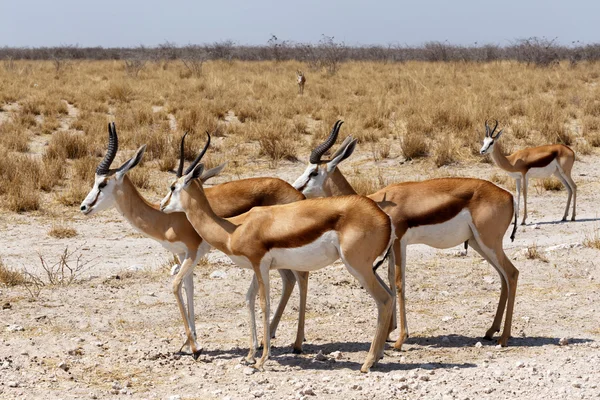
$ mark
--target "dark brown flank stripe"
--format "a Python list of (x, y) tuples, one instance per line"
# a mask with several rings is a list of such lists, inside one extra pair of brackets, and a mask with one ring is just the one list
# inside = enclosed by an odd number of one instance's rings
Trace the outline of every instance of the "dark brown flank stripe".
[(554, 150), (548, 154), (532, 161), (530, 165), (530, 169), (533, 168), (541, 168), (545, 167), (551, 163), (552, 161), (558, 157), (558, 151)]

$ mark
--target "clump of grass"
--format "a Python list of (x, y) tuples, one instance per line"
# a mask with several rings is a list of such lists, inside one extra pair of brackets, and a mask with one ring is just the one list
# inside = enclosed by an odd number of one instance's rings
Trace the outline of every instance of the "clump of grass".
[(358, 176), (350, 178), (349, 181), (352, 186), (357, 193), (361, 195), (368, 195), (375, 192), (380, 189), (380, 187), (378, 179), (364, 176), (360, 175), (362, 176)]
[(60, 239), (68, 238), (72, 238), (77, 236), (77, 231), (73, 228), (67, 225), (61, 224), (53, 224), (51, 228), (48, 232), (49, 236)]
[(586, 247), (595, 249), (600, 250), (600, 229), (596, 229), (590, 234), (586, 234), (583, 244)]
[(87, 194), (89, 190), (87, 186), (89, 184), (78, 180), (71, 180), (64, 191), (58, 195), (57, 200), (62, 204), (66, 206), (72, 206), (79, 205), (83, 200)]
[(29, 149), (29, 134), (25, 128), (21, 125), (16, 124), (12, 122), (6, 122), (0, 125), (0, 144), (4, 145), (7, 149), (15, 151), (26, 153)]
[(545, 256), (545, 255), (540, 252), (536, 243), (532, 244), (532, 245), (528, 246), (525, 255), (527, 259), (536, 260), (536, 259), (546, 263), (548, 262), (548, 260)]
[(144, 189), (148, 189), (152, 188), (150, 177), (150, 170), (141, 166), (139, 166), (129, 172), (128, 175), (134, 185), (138, 188)]
[(26, 183), (25, 178), (19, 178), (23, 182), (21, 186), (16, 186), (7, 194), (5, 204), (6, 208), (11, 211), (19, 213), (38, 210), (40, 208), (41, 202), (40, 194), (34, 184), (30, 183)]
[(429, 144), (424, 136), (418, 133), (407, 131), (404, 135), (400, 143), (401, 150), (404, 157), (408, 160), (425, 157), (429, 155)]
[(3, 285), (11, 287), (14, 286), (25, 284), (27, 281), (26, 277), (21, 272), (17, 271), (12, 268), (5, 265), (1, 258), (0, 261), (0, 281)]
[(438, 168), (447, 165), (454, 163), (458, 160), (458, 152), (453, 143), (451, 136), (447, 135), (444, 135), (443, 139), (439, 142), (436, 151), (434, 159), (434, 163)]
[(540, 186), (545, 190), (548, 191), (559, 191), (564, 189), (563, 185), (558, 179), (553, 177), (549, 177), (538, 181)]
[(45, 153), (52, 158), (65, 159), (67, 158), (72, 159), (76, 159), (84, 157), (90, 154), (90, 144), (86, 137), (80, 134), (74, 134), (64, 131), (66, 132), (58, 132), (53, 135), (50, 141), (49, 146)]

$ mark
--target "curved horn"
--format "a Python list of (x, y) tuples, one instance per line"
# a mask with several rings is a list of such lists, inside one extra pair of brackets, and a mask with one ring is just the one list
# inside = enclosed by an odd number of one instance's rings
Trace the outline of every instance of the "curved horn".
[(108, 174), (110, 166), (116, 156), (118, 149), (118, 138), (114, 122), (108, 124), (109, 137), (109, 141), (107, 153), (102, 161), (98, 166), (96, 170), (96, 175), (104, 175)]
[(493, 129), (492, 129), (490, 133), (490, 137), (494, 138), (493, 134), (495, 131), (498, 125), (498, 121), (496, 119), (495, 121), (495, 125)]
[(178, 178), (182, 176), (184, 163), (184, 144), (185, 138), (188, 134), (189, 133), (185, 132), (181, 140), (180, 145), (180, 157), (179, 164), (178, 168), (176, 172), (176, 177)]
[(211, 136), (210, 134), (207, 130), (206, 133), (208, 137), (207, 141), (202, 151), (193, 161), (188, 167), (185, 171), (186, 175), (192, 171), (200, 161), (206, 152), (209, 146), (211, 141)]
[(489, 135), (489, 130), (488, 121), (486, 118), (485, 123), (485, 129), (486, 127), (485, 137), (488, 137)]
[(337, 139), (338, 133), (340, 128), (344, 121), (338, 120), (334, 125), (332, 129), (328, 138), (321, 144), (314, 149), (311, 153), (309, 160), (311, 164), (318, 164), (321, 162), (321, 158), (324, 153), (332, 147)]

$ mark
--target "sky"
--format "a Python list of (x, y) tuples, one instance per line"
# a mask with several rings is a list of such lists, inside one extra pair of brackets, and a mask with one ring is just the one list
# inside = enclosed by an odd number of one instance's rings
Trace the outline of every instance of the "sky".
[(0, 46), (31, 47), (69, 45), (115, 47), (155, 46), (168, 41), (178, 45), (210, 43), (225, 40), (233, 40), (236, 44), (263, 45), (274, 34), (281, 40), (317, 43), (323, 34), (349, 45), (396, 44), (415, 46), (430, 41), (438, 41), (461, 45), (485, 44), (508, 45), (516, 39), (535, 36), (557, 39), (559, 43), (567, 45), (576, 40), (586, 43), (600, 42), (600, 0), (414, 0), (410, 1), (390, 0), (357, 1), (353, 0), (300, 0), (292, 1), (248, 0), (244, 1), (118, 0), (91, 1), (87, 0), (0, 0)]

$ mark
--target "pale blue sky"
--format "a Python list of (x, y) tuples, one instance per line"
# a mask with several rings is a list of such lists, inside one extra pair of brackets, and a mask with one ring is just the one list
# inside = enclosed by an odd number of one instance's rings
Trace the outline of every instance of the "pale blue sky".
[(273, 33), (281, 39), (299, 42), (317, 42), (324, 33), (350, 45), (395, 43), (417, 45), (430, 41), (447, 41), (453, 44), (471, 45), (475, 42), (505, 45), (514, 39), (533, 36), (558, 37), (560, 43), (567, 44), (576, 39), (585, 43), (600, 42), (600, 0), (501, 0), (497, 1), (475, 0), (425, 0), (403, 1), (308, 0), (286, 1), (254, 0), (243, 1), (121, 0), (88, 1), (84, 0), (0, 0), (0, 46), (54, 46), (64, 44), (78, 44), (82, 46), (152, 46), (168, 41), (183, 45), (191, 43), (198, 44), (230, 39), (239, 44), (265, 44)]

